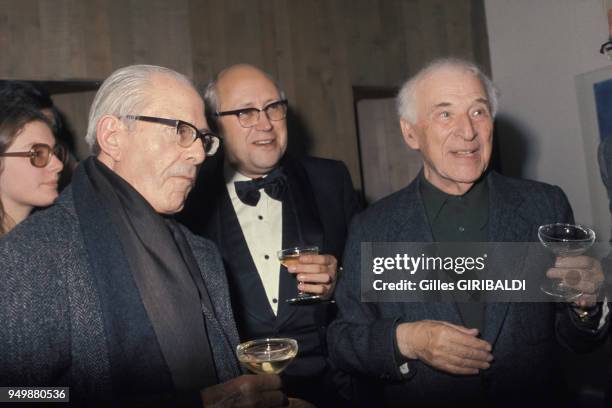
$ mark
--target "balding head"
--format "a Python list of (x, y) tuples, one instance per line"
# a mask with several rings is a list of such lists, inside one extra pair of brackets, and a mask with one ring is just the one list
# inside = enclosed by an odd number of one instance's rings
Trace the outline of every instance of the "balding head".
[(252, 65), (244, 63), (239, 63), (226, 68), (219, 72), (207, 85), (204, 92), (204, 97), (207, 119), (209, 125), (212, 131), (219, 134), (223, 132), (218, 127), (218, 119), (213, 113), (220, 111), (219, 89), (219, 83), (232, 83), (233, 79), (246, 77), (255, 78), (266, 79), (272, 83), (276, 88), (281, 99), (286, 100), (286, 95), (279, 82), (269, 74)]
[[(222, 71), (208, 84), (205, 94), (206, 110), (212, 130), (218, 133), (224, 140), (225, 156), (228, 163), (242, 174), (253, 178), (263, 176), (275, 168), (285, 152), (287, 145), (286, 106), (284, 93), (272, 77), (258, 68), (247, 64), (237, 64)], [(252, 120), (244, 121), (248, 115)]]

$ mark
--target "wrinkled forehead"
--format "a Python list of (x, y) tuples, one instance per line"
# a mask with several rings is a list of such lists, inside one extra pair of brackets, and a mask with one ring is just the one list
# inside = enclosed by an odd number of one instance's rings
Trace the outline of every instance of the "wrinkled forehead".
[(157, 75), (152, 77), (148, 88), (144, 91), (146, 95), (147, 105), (141, 114), (166, 118), (182, 120), (194, 124), (197, 128), (202, 128), (206, 127), (206, 122), (204, 116), (204, 104), (202, 98), (194, 87), (190, 84), (167, 75)]
[(421, 108), (442, 103), (467, 103), (484, 102), (488, 104), (488, 97), (484, 85), (477, 74), (463, 67), (443, 67), (426, 74), (418, 81), (415, 91), (418, 103)]

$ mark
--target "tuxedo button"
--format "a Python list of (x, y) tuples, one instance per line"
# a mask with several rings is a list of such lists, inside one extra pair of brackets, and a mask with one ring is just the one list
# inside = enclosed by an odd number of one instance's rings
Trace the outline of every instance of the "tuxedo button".
[(459, 232), (463, 232), (465, 231), (465, 227), (461, 226), (458, 227)]
[(278, 299), (274, 298), (273, 297), (272, 301), (274, 304), (278, 303)]
[(264, 255), (264, 257), (267, 261), (269, 259), (269, 255)]
[(261, 220), (263, 220), (263, 216), (262, 215), (258, 215), (258, 219)]

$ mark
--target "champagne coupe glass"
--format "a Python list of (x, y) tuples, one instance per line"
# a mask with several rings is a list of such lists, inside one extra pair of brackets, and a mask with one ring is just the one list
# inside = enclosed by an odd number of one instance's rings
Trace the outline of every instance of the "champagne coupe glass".
[[(538, 237), (542, 245), (557, 256), (566, 257), (573, 257), (581, 255), (589, 249), (594, 243), (596, 236), (593, 230), (585, 226), (570, 224), (556, 223), (552, 224), (543, 225), (538, 228)], [(541, 290), (548, 295), (568, 301), (574, 300), (581, 296), (582, 292), (565, 284), (562, 280), (556, 279), (550, 279), (541, 285)]]
[[(289, 268), (290, 266), (299, 264), (299, 259), (300, 255), (305, 255), (309, 254), (313, 255), (317, 255), (319, 250), (317, 246), (302, 246), (298, 247), (294, 247), (283, 249), (277, 252), (277, 256), (280, 262), (284, 267)], [(317, 303), (321, 301), (322, 297), (319, 295), (314, 295), (299, 291), (297, 298), (286, 299), (286, 302), (293, 305), (301, 305)]]
[(297, 354), (298, 350), (298, 345), (296, 340), (289, 338), (265, 338), (245, 342), (238, 345), (236, 349), (236, 355), (241, 364), (255, 374), (279, 374), (288, 366)]

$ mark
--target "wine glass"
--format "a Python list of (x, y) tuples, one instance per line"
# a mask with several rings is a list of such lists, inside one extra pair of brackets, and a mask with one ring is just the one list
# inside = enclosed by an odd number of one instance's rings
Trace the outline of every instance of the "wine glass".
[[(570, 224), (557, 223), (551, 224), (543, 225), (538, 228), (538, 237), (543, 246), (549, 250), (557, 256), (566, 257), (573, 257), (581, 255), (589, 249), (594, 243), (596, 236), (593, 230), (585, 226)], [(548, 295), (568, 301), (574, 300), (581, 296), (582, 292), (565, 284), (561, 279), (550, 279), (541, 285), (541, 290)]]
[(236, 349), (236, 354), (239, 361), (248, 369), (252, 372), (258, 374), (279, 374), (288, 366), (297, 354), (298, 350), (298, 345), (296, 340), (289, 338), (265, 338), (245, 342), (238, 345)]
[[(277, 252), (277, 256), (281, 264), (287, 268), (290, 266), (299, 264), (299, 259), (300, 255), (305, 255), (309, 254), (313, 255), (317, 255), (319, 250), (317, 246), (303, 246), (301, 247), (294, 247), (283, 249)], [(299, 291), (297, 298), (286, 299), (286, 302), (293, 305), (300, 305), (317, 303), (323, 300), (320, 295), (314, 295)]]

